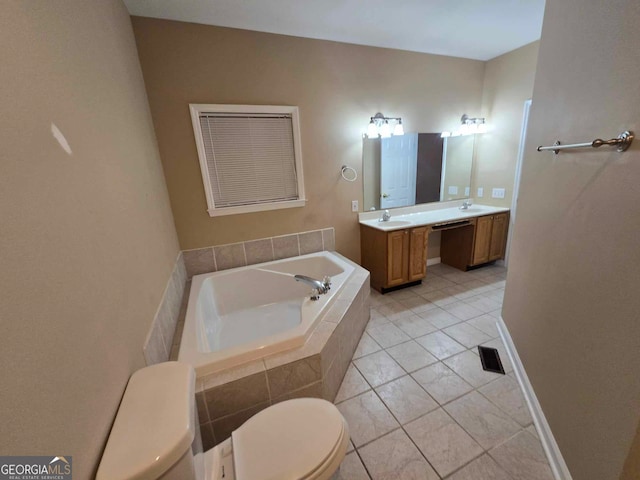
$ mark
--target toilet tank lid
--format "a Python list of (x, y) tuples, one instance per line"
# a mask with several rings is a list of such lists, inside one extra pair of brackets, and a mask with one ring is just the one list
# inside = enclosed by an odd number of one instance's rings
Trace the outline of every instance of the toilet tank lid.
[(190, 365), (177, 362), (165, 362), (141, 369), (133, 374), (128, 383), (96, 475), (97, 480), (129, 480), (147, 478), (157, 478), (174, 465), (190, 447), (195, 435), (195, 372)]

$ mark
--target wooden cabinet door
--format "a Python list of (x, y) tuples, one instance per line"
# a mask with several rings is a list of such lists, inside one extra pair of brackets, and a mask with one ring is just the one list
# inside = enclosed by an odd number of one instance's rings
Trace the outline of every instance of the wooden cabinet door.
[(508, 223), (508, 216), (507, 212), (502, 214), (498, 214), (493, 217), (490, 246), (489, 261), (497, 260), (503, 258), (506, 250), (506, 246)]
[(493, 216), (484, 216), (477, 219), (472, 260), (471, 265), (476, 265), (488, 262), (490, 257), (491, 238), (493, 222)]
[(426, 269), (428, 233), (428, 227), (419, 227), (411, 229), (409, 237), (409, 264), (408, 281), (414, 281), (419, 280), (425, 277), (426, 273)]
[(408, 282), (408, 261), (409, 239), (409, 230), (401, 230), (388, 233), (387, 240), (387, 286), (389, 287), (402, 284)]

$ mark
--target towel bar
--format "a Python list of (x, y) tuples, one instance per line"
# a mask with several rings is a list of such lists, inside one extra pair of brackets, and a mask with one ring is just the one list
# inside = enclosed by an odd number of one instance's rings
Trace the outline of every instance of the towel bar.
[(633, 132), (629, 131), (624, 131), (616, 138), (608, 140), (596, 139), (590, 142), (562, 145), (559, 140), (552, 146), (539, 146), (536, 151), (547, 151), (552, 150), (556, 154), (558, 154), (560, 150), (589, 147), (598, 148), (604, 145), (609, 146), (617, 146), (616, 150), (619, 152), (625, 152), (631, 144), (634, 138)]

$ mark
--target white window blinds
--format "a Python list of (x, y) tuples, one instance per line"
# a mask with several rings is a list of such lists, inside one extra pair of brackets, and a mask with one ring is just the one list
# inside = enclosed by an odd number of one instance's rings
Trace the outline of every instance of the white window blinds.
[(295, 200), (299, 198), (292, 118), (291, 114), (236, 114), (199, 112), (199, 120), (207, 172), (215, 208), (220, 208)]

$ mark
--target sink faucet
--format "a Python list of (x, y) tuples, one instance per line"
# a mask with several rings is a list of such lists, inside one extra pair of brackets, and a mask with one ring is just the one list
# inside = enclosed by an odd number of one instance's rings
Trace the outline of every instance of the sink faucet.
[(391, 216), (389, 210), (384, 210), (384, 211), (380, 219), (379, 218), (379, 222), (386, 222), (390, 220)]
[(319, 299), (319, 294), (326, 294), (330, 289), (331, 284), (331, 280), (329, 276), (325, 276), (322, 281), (307, 276), (301, 275), (295, 275), (294, 277), (296, 281), (305, 283), (309, 285), (313, 288), (310, 299), (315, 301)]
[(460, 210), (466, 210), (472, 205), (472, 201), (469, 199), (470, 200), (465, 200), (460, 208)]

